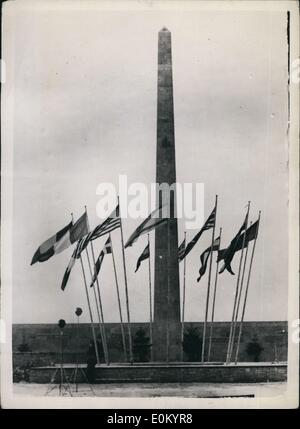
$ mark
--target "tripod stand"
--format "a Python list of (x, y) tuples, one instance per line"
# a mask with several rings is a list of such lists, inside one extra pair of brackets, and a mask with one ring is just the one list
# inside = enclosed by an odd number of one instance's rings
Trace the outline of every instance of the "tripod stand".
[[(59, 396), (65, 396), (63, 395), (68, 394), (72, 397), (72, 393), (70, 387), (68, 378), (65, 369), (63, 365), (63, 329), (61, 326), (60, 333), (60, 354), (61, 358), (60, 361), (60, 365), (56, 370), (51, 378), (49, 385), (45, 394), (47, 396), (51, 392), (57, 387), (58, 387), (59, 392)], [(56, 381), (56, 378), (59, 373), (59, 382), (57, 385)]]
[[(85, 372), (81, 366), (79, 366), (78, 358), (78, 354), (77, 353), (75, 367), (71, 375), (70, 379), (72, 384), (75, 385), (75, 392), (78, 392), (78, 374), (79, 372), (88, 385), (93, 395), (95, 396), (95, 393), (91, 385)], [(77, 315), (77, 351), (79, 348), (79, 322), (79, 315)]]

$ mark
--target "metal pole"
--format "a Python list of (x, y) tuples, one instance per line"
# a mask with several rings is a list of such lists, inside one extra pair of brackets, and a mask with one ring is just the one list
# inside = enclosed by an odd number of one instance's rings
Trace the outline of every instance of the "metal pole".
[[(245, 312), (247, 299), (249, 286), (251, 273), (252, 267), (257, 238), (258, 233), (258, 229), (257, 228), (256, 235), (253, 246), (252, 251), (249, 268), (248, 276), (246, 286), (244, 301), (243, 306), (241, 319), (239, 329), (238, 339), (236, 352), (235, 359), (235, 365), (237, 362), (238, 357), (239, 353), (239, 350), (243, 324)], [(259, 228), (259, 223), (260, 219), (261, 211), (259, 211), (258, 226)]]
[(81, 256), (80, 254), (80, 259), (82, 270), (85, 288), (86, 295), (88, 306), (91, 322), (92, 331), (95, 348), (96, 356), (98, 365), (100, 362), (98, 352), (96, 337), (95, 332), (93, 319), (91, 307), (90, 302), (87, 285), (84, 267)]
[(202, 347), (202, 353), (201, 362), (204, 363), (205, 351), (205, 345), (206, 333), (208, 314), (209, 301), (210, 289), (211, 276), (212, 262), (213, 248), (215, 232), (216, 219), (217, 209), (217, 205), (218, 197), (216, 194), (215, 201), (215, 217), (212, 235), (211, 249), (210, 254), (209, 274), (208, 279), (207, 293), (206, 300), (206, 304), (205, 317), (203, 330)]
[[(96, 292), (94, 288), (95, 287), (93, 284), (93, 288), (95, 300), (96, 303), (98, 316), (100, 333), (102, 342), (105, 360), (106, 364), (109, 365), (109, 359), (106, 333), (104, 321), (104, 317), (101, 297), (99, 284), (98, 275), (96, 279), (96, 280), (98, 300), (97, 299)], [(92, 241), (90, 241), (90, 245), (92, 254), (92, 258), (94, 266), (96, 262), (93, 245)], [(90, 270), (91, 278), (93, 278), (88, 250), (86, 247), (86, 252), (88, 260)], [(88, 230), (90, 231), (88, 216), (87, 210), (87, 206), (85, 204), (85, 211), (87, 216)], [(99, 316), (99, 311), (100, 309), (100, 314)], [(99, 304), (99, 308), (98, 307)]]
[(151, 257), (150, 250), (150, 238), (148, 233), (148, 241), (149, 257), (149, 261), (148, 265), (149, 271), (149, 313), (150, 311), (149, 318), (149, 325), (151, 349), (151, 361), (153, 361), (153, 324), (152, 305), (152, 293), (151, 274), (151, 260), (150, 255)]
[(113, 267), (114, 271), (116, 288), (118, 304), (120, 318), (120, 322), (122, 339), (124, 354), (125, 362), (127, 361), (127, 357), (126, 344), (124, 327), (123, 322), (122, 311), (120, 298), (118, 282), (116, 268), (114, 254), (111, 236), (111, 234), (109, 234), (111, 245), (112, 255)]
[[(181, 359), (183, 362), (183, 355), (184, 351), (183, 350), (184, 334), (184, 330), (185, 310), (185, 305), (186, 285), (186, 257), (184, 257), (183, 279), (183, 295), (182, 314), (181, 334)], [(184, 246), (186, 246), (186, 230), (184, 233)]]
[(243, 242), (240, 259), (239, 264), (238, 274), (234, 302), (232, 317), (232, 322), (231, 320), (229, 339), (228, 343), (226, 359), (226, 360), (227, 365), (230, 361), (234, 339), (232, 336), (233, 332), (233, 325), (235, 316), (235, 312), (236, 308), (239, 289), (239, 284), (240, 274), (242, 262), (245, 239), (247, 226), (247, 222), (250, 208), (250, 202), (249, 200), (247, 208), (246, 221), (245, 229), (243, 233)]
[[(93, 285), (92, 289), (93, 289), (94, 296), (96, 307), (98, 319), (100, 335), (101, 337), (103, 348), (105, 360), (108, 365), (108, 356), (105, 344), (105, 339), (103, 333), (103, 328), (102, 330), (103, 325), (103, 321), (100, 315), (100, 313), (98, 301), (94, 285)], [(88, 248), (86, 248), (86, 254), (88, 262), (89, 269), (92, 280), (93, 276), (90, 260), (90, 259), (88, 251)]]
[[(213, 325), (214, 321), (215, 305), (217, 288), (218, 276), (218, 272), (219, 262), (217, 258), (216, 268), (215, 279), (213, 297), (212, 312), (211, 319), (210, 332), (209, 339), (208, 356), (207, 360), (210, 361), (211, 347), (212, 343)], [(220, 236), (219, 250), (221, 245), (221, 240), (222, 228), (220, 228), (220, 233), (219, 238)]]
[[(129, 299), (128, 292), (127, 275), (125, 258), (124, 243), (123, 232), (122, 223), (121, 212), (120, 214), (120, 222), (121, 242), (122, 247), (123, 267), (124, 272), (125, 290), (126, 300), (127, 318), (128, 324), (127, 322), (129, 341), (129, 355), (130, 363), (133, 363), (132, 342), (131, 326), (130, 319)], [(119, 200), (119, 196), (118, 198), (118, 203), (119, 209), (120, 211)]]
[[(248, 254), (249, 246), (249, 240), (246, 244), (246, 253), (244, 258), (243, 265), (242, 276), (240, 285), (238, 299), (237, 304), (234, 321), (233, 328), (232, 338), (235, 338), (235, 335), (238, 317), (239, 313), (241, 297), (242, 296), (244, 279), (245, 272)], [(232, 345), (231, 356), (233, 352), (233, 343)], [(252, 222), (250, 222), (250, 227), (252, 224)]]

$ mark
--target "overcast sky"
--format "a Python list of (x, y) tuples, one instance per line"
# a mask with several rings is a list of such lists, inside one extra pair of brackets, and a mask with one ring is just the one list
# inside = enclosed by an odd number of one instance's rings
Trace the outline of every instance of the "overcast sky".
[[(15, 14), (11, 54), (14, 62), (13, 88), (14, 92), (14, 164), (13, 321), (19, 323), (48, 323), (63, 318), (68, 322), (75, 321), (74, 311), (77, 306), (84, 308), (83, 321), (89, 321), (79, 262), (75, 265), (65, 292), (60, 291), (61, 280), (72, 252), (71, 248), (45, 262), (30, 266), (32, 255), (42, 242), (70, 221), (70, 211), (78, 218), (87, 204), (91, 227), (101, 222), (96, 215), (96, 186), (102, 182), (118, 183), (119, 174), (127, 174), (129, 183), (142, 182), (149, 184), (155, 181), (157, 76), (157, 32), (166, 25), (172, 34), (177, 182), (205, 183), (205, 216), (213, 209), (215, 194), (219, 195), (217, 227), (223, 226), (222, 247), (230, 242), (243, 222), (247, 201), (251, 200), (251, 221), (262, 211), (262, 219), (253, 268), (245, 320), (285, 320), (287, 316), (287, 213), (288, 209), (287, 188), (288, 168), (287, 145), (287, 59), (286, 14), (279, 12), (154, 12), (121, 12), (59, 10), (48, 11), (27, 10)], [(138, 272), (134, 273), (137, 258), (147, 243), (144, 235), (133, 247), (126, 250), (130, 304), (132, 321), (146, 321), (148, 317), (148, 267), (145, 261)], [(210, 233), (205, 233), (187, 259), (187, 275), (186, 320), (202, 321), (204, 317), (207, 276), (197, 283), (200, 253), (210, 244)], [(99, 277), (106, 321), (119, 321), (111, 257), (106, 255)], [(216, 320), (230, 320), (237, 277), (226, 272), (220, 275), (216, 309)], [(118, 230), (112, 234), (125, 319), (124, 283), (121, 261), (120, 234)], [(141, 220), (124, 219), (125, 241)], [(183, 239), (184, 221), (179, 220), (179, 242)], [(105, 241), (104, 237), (95, 242), (97, 255)], [(239, 258), (235, 257), (232, 268), (237, 272)], [(187, 231), (187, 238), (191, 239), (196, 231)], [(155, 235), (151, 233), (151, 244), (153, 249)]]

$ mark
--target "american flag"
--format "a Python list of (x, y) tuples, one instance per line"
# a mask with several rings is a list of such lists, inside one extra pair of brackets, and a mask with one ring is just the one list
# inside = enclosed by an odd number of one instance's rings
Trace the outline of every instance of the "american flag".
[(88, 234), (79, 241), (79, 246), (77, 256), (78, 259), (81, 253), (87, 246), (89, 242), (109, 233), (117, 228), (121, 227), (121, 222), (119, 214), (119, 204), (115, 209), (103, 223), (97, 226)]
[(181, 260), (185, 258), (195, 245), (201, 236), (203, 232), (210, 229), (214, 227), (216, 219), (216, 205), (207, 219), (203, 226), (200, 230), (194, 237), (187, 245), (183, 256)]

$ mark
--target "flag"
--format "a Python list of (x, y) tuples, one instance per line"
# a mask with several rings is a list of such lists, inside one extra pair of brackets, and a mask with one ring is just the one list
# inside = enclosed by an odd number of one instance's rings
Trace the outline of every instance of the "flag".
[(185, 244), (185, 239), (184, 239), (180, 246), (178, 248), (178, 258), (180, 262), (183, 258), (184, 260)]
[(59, 253), (66, 249), (74, 243), (83, 237), (87, 234), (88, 234), (88, 228), (87, 213), (85, 212), (72, 226), (69, 231), (60, 241), (55, 244), (54, 249), (55, 254)]
[(241, 248), (243, 247), (244, 237), (248, 221), (248, 213), (247, 213), (244, 221), (243, 224), (236, 235), (231, 242), (229, 246), (229, 247), (224, 250), (221, 250), (218, 256), (218, 261), (219, 261), (224, 258), (224, 264), (220, 271), (219, 270), (220, 275), (226, 268), (230, 274), (235, 275), (231, 267), (231, 263), (235, 253), (238, 249), (238, 246), (241, 245), (240, 249)]
[(138, 227), (129, 238), (126, 244), (125, 243), (125, 248), (132, 245), (139, 237), (141, 235), (155, 228), (159, 225), (167, 221), (169, 219), (167, 218), (162, 216), (163, 210), (162, 212), (163, 207), (159, 207), (159, 208), (154, 210)]
[(111, 254), (112, 252), (112, 247), (111, 238), (109, 237), (106, 242), (103, 249), (101, 251), (95, 263), (94, 270), (94, 272), (90, 286), (93, 287), (94, 284), (97, 279), (99, 273), (105, 254)]
[(72, 269), (74, 265), (77, 258), (78, 251), (80, 243), (80, 241), (79, 240), (76, 247), (74, 250), (68, 265), (64, 274), (61, 286), (61, 288), (64, 292), (66, 286)]
[[(258, 220), (250, 226), (246, 231), (244, 246), (245, 248), (249, 243), (249, 242), (253, 240), (257, 237), (259, 225), (259, 220)], [(242, 249), (243, 246), (244, 234), (240, 235), (237, 241), (237, 243), (235, 251), (238, 251)], [(218, 253), (218, 261), (220, 261), (224, 259), (227, 249), (220, 249)]]
[(195, 245), (201, 236), (203, 232), (212, 228), (213, 228), (216, 220), (216, 205), (201, 229), (187, 245), (184, 252), (182, 257), (179, 259), (181, 260), (185, 258)]
[(32, 265), (37, 262), (43, 262), (47, 260), (55, 254), (55, 245), (61, 241), (69, 232), (72, 227), (72, 222), (71, 222), (63, 228), (47, 240), (41, 244), (37, 250), (36, 251), (32, 259), (31, 264)]
[(87, 246), (89, 242), (109, 233), (115, 229), (121, 226), (119, 214), (119, 204), (115, 209), (104, 222), (97, 226), (89, 233), (82, 239), (77, 257), (79, 257), (81, 253)]
[(216, 238), (213, 243), (213, 246), (210, 246), (200, 255), (201, 267), (199, 270), (199, 277), (197, 278), (197, 282), (199, 282), (201, 278), (205, 273), (206, 272), (207, 264), (211, 250), (214, 251), (215, 251), (219, 250), (220, 242), (220, 236)]
[(149, 244), (147, 244), (147, 245), (138, 259), (135, 272), (137, 272), (137, 270), (138, 270), (140, 266), (142, 261), (145, 260), (150, 257), (150, 253)]

